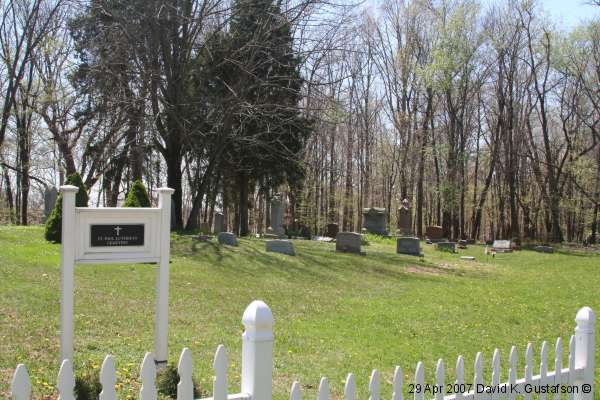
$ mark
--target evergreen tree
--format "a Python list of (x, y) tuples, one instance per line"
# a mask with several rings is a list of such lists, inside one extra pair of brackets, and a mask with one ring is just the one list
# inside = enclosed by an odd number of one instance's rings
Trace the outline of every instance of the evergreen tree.
[(229, 62), (224, 63), (222, 73), (228, 89), (234, 93), (235, 109), (232, 125), (233, 138), (226, 159), (229, 164), (237, 191), (239, 218), (239, 234), (244, 235), (248, 233), (248, 208), (249, 188), (260, 182), (265, 191), (286, 182), (293, 184), (302, 179), (303, 171), (300, 156), (305, 142), (312, 130), (310, 122), (302, 114), (299, 107), (303, 82), (299, 70), (300, 61), (294, 51), (290, 23), (282, 12), (279, 5), (270, 0), (236, 0), (233, 5), (229, 39)]
[[(54, 208), (47, 220), (45, 228), (45, 237), (48, 242), (61, 243), (62, 233), (62, 193), (59, 195)], [(67, 177), (65, 184), (70, 185), (77, 186), (79, 189), (76, 195), (76, 207), (88, 207), (88, 196), (87, 191), (81, 177), (77, 172)]]
[(150, 199), (147, 192), (146, 188), (141, 180), (136, 180), (133, 184), (129, 192), (126, 197), (123, 207), (150, 207)]

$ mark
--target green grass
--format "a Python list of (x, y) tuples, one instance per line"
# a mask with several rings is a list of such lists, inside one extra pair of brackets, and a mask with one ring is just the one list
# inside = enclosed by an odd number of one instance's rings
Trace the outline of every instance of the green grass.
[[(424, 244), (425, 259), (396, 255), (393, 240), (370, 239), (365, 256), (334, 253), (334, 244), (310, 241), (295, 241), (296, 258), (264, 252), (264, 242), (243, 238), (236, 249), (202, 242), (192, 248), (190, 236), (174, 235), (172, 247), (169, 350), (171, 363), (176, 361), (183, 346), (193, 351), (195, 376), (204, 392), (212, 392), (212, 359), (217, 345), (223, 343), (229, 352), (231, 393), (239, 391), (242, 312), (253, 299), (261, 299), (271, 306), (275, 319), (274, 398), (284, 400), (294, 379), (302, 382), (305, 399), (314, 398), (320, 376), (328, 376), (334, 398), (341, 398), (346, 372), (355, 372), (360, 399), (367, 398), (367, 384), (371, 369), (378, 368), (382, 375), (382, 397), (389, 398), (393, 367), (400, 364), (408, 383), (419, 359), (425, 363), (426, 379), (431, 382), (437, 358), (444, 358), (449, 382), (458, 355), (463, 354), (467, 368), (466, 375), (470, 381), (475, 352), (483, 351), (487, 381), (493, 349), (500, 348), (504, 367), (512, 344), (518, 345), (521, 370), (525, 344), (533, 342), (538, 366), (540, 345), (545, 339), (553, 345), (559, 335), (566, 341), (573, 332), (575, 314), (584, 304), (600, 311), (600, 256), (587, 254), (544, 254), (527, 251), (499, 255), (494, 259), (484, 257), (482, 246), (471, 246), (460, 255), (474, 255), (478, 261), (461, 261), (457, 255), (438, 252)], [(29, 367), (36, 398), (55, 394), (59, 347), (59, 246), (44, 242), (42, 228), (0, 227), (0, 397), (6, 398), (15, 365), (21, 362)], [(124, 398), (137, 398), (139, 365), (146, 351), (153, 351), (153, 335), (156, 267), (152, 265), (80, 265), (76, 269), (75, 339), (75, 368), (98, 367), (107, 353), (116, 355), (119, 389)], [(505, 367), (501, 379), (507, 379)]]

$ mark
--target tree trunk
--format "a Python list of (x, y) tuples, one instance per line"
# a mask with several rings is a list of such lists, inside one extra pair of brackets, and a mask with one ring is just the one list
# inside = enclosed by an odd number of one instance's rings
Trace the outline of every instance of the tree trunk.
[(425, 156), (428, 139), (428, 128), (430, 121), (428, 121), (432, 118), (433, 96), (432, 88), (427, 88), (427, 103), (426, 114), (423, 122), (422, 129), (421, 147), (419, 156), (419, 160), (417, 184), (417, 193), (416, 228), (417, 237), (423, 237), (423, 206), (424, 202), (423, 193), (423, 184), (425, 172)]
[(343, 231), (353, 231), (353, 174), (352, 162), (353, 152), (353, 135), (352, 130), (348, 126), (347, 129), (346, 162), (345, 171), (345, 180), (344, 203), (342, 227)]
[(239, 220), (239, 224), (238, 228), (239, 236), (246, 236), (249, 234), (248, 205), (249, 183), (249, 177), (245, 172), (241, 172), (238, 176), (238, 185), (239, 201), (238, 208)]

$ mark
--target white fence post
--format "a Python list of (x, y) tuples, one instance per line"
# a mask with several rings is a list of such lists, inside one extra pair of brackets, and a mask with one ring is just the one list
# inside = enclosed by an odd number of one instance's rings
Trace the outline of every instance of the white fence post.
[(168, 357), (168, 318), (169, 296), (169, 270), (170, 246), (171, 199), (174, 189), (168, 188), (159, 188), (159, 207), (161, 211), (160, 238), (159, 242), (161, 247), (160, 256), (160, 261), (157, 284), (157, 299), (155, 329), (155, 361), (159, 369), (167, 365)]
[(59, 188), (62, 196), (61, 249), (61, 302), (60, 306), (61, 316), (61, 334), (60, 338), (61, 350), (61, 361), (66, 359), (73, 360), (74, 338), (73, 314), (74, 312), (74, 275), (75, 253), (75, 196), (79, 189), (78, 187), (70, 185), (64, 185)]
[(274, 340), (273, 331), (274, 318), (270, 309), (263, 301), (253, 301), (246, 309), (243, 315), (242, 322), (246, 328), (242, 336), (242, 363), (241, 392), (250, 395), (252, 400), (271, 400), (272, 396), (273, 347)]
[[(576, 321), (577, 325), (575, 329), (575, 354), (574, 365), (576, 369), (583, 369), (582, 379), (578, 379), (575, 383), (579, 388), (579, 393), (576, 393), (575, 399), (580, 400), (593, 400), (593, 395), (595, 352), (595, 327), (596, 317), (592, 309), (588, 307), (582, 307), (576, 315)], [(588, 393), (583, 393), (583, 385), (588, 385), (589, 390)]]

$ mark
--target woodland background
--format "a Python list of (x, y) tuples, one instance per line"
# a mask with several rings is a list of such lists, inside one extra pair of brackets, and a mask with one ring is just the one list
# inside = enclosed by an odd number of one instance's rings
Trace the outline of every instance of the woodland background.
[(159, 186), (174, 187), (175, 228), (196, 230), (201, 222), (212, 222), (215, 211), (224, 211), (229, 229), (241, 235), (263, 232), (269, 224), (269, 202), (275, 193), (282, 193), (287, 205), (286, 221), (292, 229), (305, 224), (315, 234), (322, 233), (327, 223), (337, 222), (343, 230), (360, 231), (362, 207), (386, 207), (392, 228), (402, 198), (412, 201), (414, 232), (421, 237), (427, 224), (442, 225), (448, 238), (518, 238), (535, 241), (593, 242), (597, 240), (600, 187), (600, 12), (567, 33), (557, 27), (536, 1), (506, 0), (489, 5), (473, 0), (382, 0), (360, 3), (343, 0), (0, 0), (0, 105), (0, 222), (24, 225), (41, 222), (45, 189), (63, 183), (68, 175), (79, 173), (89, 191), (91, 206), (119, 206), (135, 180), (142, 179), (152, 197)]

